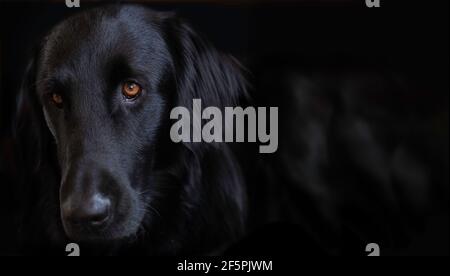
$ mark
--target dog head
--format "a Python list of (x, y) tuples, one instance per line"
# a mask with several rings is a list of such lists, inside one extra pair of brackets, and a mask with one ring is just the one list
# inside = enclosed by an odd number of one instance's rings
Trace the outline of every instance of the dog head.
[[(69, 18), (58, 25), (45, 37), (28, 69), (22, 90), (20, 104), (31, 114), (28, 124), (33, 126), (29, 137), (36, 140), (38, 145), (42, 145), (43, 136), (48, 135), (56, 143), (56, 152), (61, 178), (59, 189), (59, 208), (63, 226), (68, 237), (79, 241), (105, 241), (125, 238), (137, 232), (156, 193), (156, 183), (152, 183), (152, 174), (165, 163), (157, 156), (161, 154), (164, 142), (170, 138), (167, 129), (170, 108), (180, 105), (189, 106), (193, 98), (201, 98), (205, 103), (223, 106), (237, 99), (243, 81), (234, 62), (212, 48), (185, 23), (172, 14), (156, 12), (139, 6), (127, 5), (123, 6), (107, 6), (86, 11)], [(39, 160), (48, 153), (41, 151), (36, 153)], [(173, 155), (164, 159), (175, 159)]]

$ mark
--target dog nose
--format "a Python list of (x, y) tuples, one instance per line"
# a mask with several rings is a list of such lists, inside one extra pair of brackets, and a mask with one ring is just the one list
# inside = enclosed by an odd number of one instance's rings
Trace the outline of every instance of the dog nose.
[(110, 217), (111, 201), (107, 198), (99, 194), (95, 194), (84, 201), (75, 203), (72, 202), (63, 206), (63, 214), (66, 220), (73, 224), (85, 226), (95, 227), (99, 227), (106, 224)]

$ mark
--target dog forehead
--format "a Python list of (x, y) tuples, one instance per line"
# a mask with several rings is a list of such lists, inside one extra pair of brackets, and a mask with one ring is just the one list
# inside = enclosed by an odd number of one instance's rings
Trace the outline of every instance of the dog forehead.
[(134, 53), (151, 53), (151, 50), (165, 48), (161, 46), (164, 42), (159, 26), (157, 13), (151, 12), (143, 8), (126, 6), (121, 8), (116, 8), (108, 7), (95, 9), (75, 15), (62, 22), (53, 29), (44, 41), (41, 53), (41, 61), (49, 69), (54, 68), (55, 70), (60, 67), (66, 65), (75, 65), (78, 63), (85, 65), (107, 59), (101, 57), (108, 57), (112, 56), (116, 53), (122, 54), (127, 53), (131, 55)]

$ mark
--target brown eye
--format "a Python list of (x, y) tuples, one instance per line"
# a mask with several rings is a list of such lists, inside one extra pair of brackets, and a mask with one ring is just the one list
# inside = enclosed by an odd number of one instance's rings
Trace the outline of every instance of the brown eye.
[(131, 81), (128, 81), (124, 83), (122, 88), (122, 92), (125, 97), (129, 99), (135, 98), (137, 96), (142, 92), (142, 89), (140, 85), (135, 82)]
[(56, 105), (57, 107), (61, 107), (63, 103), (63, 99), (61, 95), (57, 93), (52, 93), (51, 96), (51, 100), (55, 106)]

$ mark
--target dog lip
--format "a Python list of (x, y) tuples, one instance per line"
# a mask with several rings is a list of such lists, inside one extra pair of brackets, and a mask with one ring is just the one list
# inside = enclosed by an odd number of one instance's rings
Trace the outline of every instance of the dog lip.
[(90, 222), (90, 224), (92, 227), (99, 228), (107, 227), (108, 225), (107, 221), (112, 220), (112, 215), (109, 215), (99, 220), (95, 220)]
[(111, 227), (113, 219), (111, 214), (110, 216), (103, 218), (102, 220), (91, 222), (88, 225), (80, 223), (71, 223), (65, 227), (65, 231), (67, 236), (74, 239), (82, 241), (108, 240), (108, 229)]

